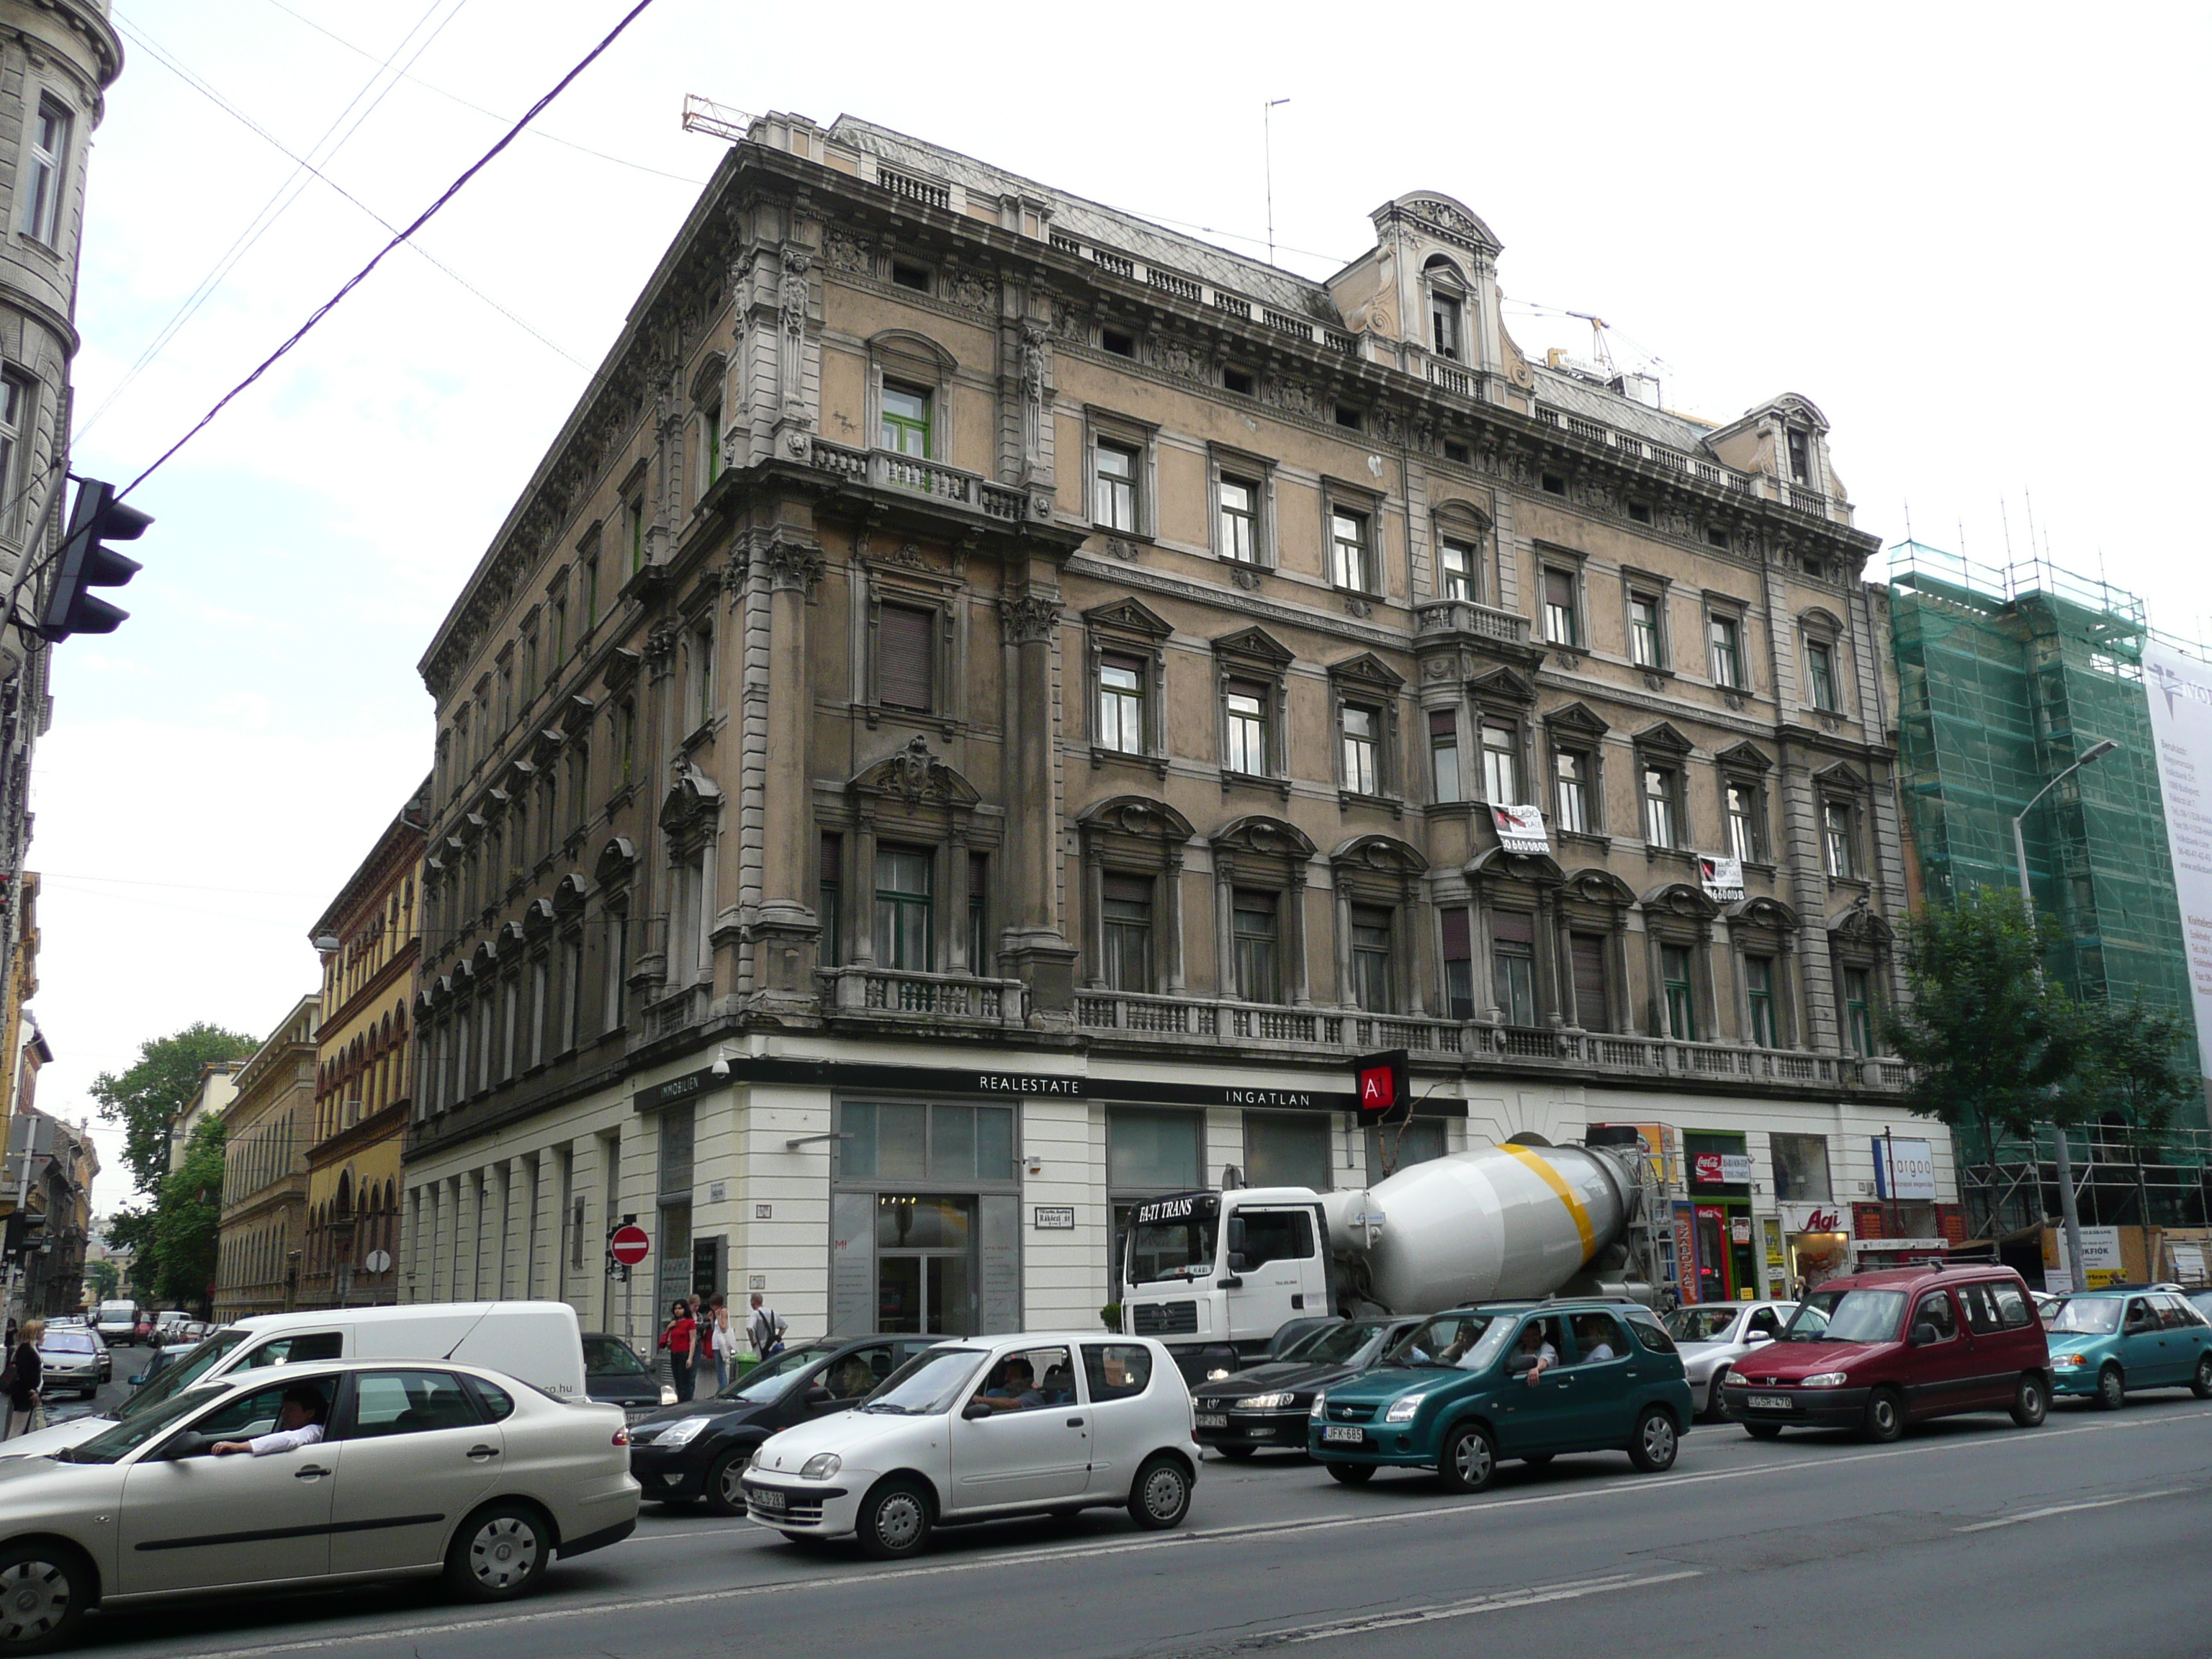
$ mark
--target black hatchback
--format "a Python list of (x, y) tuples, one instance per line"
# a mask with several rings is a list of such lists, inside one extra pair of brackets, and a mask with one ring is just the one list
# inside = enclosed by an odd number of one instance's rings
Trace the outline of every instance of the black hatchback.
[(586, 1395), (592, 1401), (620, 1405), (630, 1423), (673, 1401), (674, 1390), (660, 1382), (653, 1369), (621, 1338), (607, 1333), (585, 1333), (582, 1337)]
[(1298, 1337), (1276, 1358), (1199, 1386), (1193, 1396), (1197, 1441), (1232, 1460), (1247, 1458), (1263, 1447), (1306, 1449), (1309, 1415), (1314, 1395), (1375, 1364), (1388, 1347), (1420, 1325), (1419, 1319), (1372, 1317), (1328, 1322)]
[(945, 1340), (935, 1336), (872, 1336), (817, 1341), (787, 1349), (760, 1364), (717, 1395), (661, 1408), (633, 1423), (629, 1429), (631, 1471), (645, 1500), (679, 1504), (704, 1500), (717, 1515), (735, 1516), (747, 1512), (740, 1478), (754, 1450), (772, 1433), (857, 1405), (906, 1360)]

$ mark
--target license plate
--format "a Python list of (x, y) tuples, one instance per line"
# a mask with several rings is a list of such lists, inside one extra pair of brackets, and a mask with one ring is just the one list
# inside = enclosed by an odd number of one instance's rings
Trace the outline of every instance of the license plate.
[(781, 1511), (786, 1508), (786, 1495), (781, 1491), (764, 1488), (753, 1488), (749, 1495), (753, 1505), (761, 1509)]
[(1747, 1405), (1753, 1409), (1788, 1411), (1792, 1408), (1793, 1403), (1790, 1397), (1768, 1395), (1753, 1395), (1747, 1397)]
[(1356, 1426), (1342, 1425), (1326, 1425), (1322, 1437), (1325, 1442), (1357, 1444), (1363, 1443), (1365, 1437), (1364, 1429)]
[(1228, 1425), (1228, 1419), (1225, 1413), (1199, 1413), (1195, 1417), (1196, 1425), (1202, 1428), (1225, 1428)]

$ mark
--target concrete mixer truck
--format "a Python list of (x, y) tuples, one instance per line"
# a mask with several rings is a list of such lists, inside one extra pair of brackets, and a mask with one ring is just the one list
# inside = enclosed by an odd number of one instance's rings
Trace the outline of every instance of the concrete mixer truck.
[(1536, 1135), (1521, 1135), (1500, 1145), (1413, 1164), (1364, 1189), (1319, 1192), (1303, 1188), (1232, 1188), (1169, 1194), (1144, 1202), (1133, 1213), (1123, 1257), (1122, 1329), (1164, 1340), (1189, 1382), (1225, 1374), (1262, 1358), (1277, 1331), (1290, 1320), (1368, 1312), (1419, 1315), (1485, 1301), (1542, 1297), (1554, 1293), (1627, 1295), (1649, 1303), (1658, 1279), (1652, 1233), (1662, 1207), (1640, 1144), (1553, 1146)]

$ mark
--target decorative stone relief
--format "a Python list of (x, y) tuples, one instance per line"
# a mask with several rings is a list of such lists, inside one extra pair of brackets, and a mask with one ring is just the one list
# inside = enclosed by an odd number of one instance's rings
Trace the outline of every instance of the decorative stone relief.
[(955, 305), (973, 310), (996, 310), (997, 285), (994, 280), (977, 272), (957, 269), (948, 274), (945, 284), (944, 295)]
[(1248, 591), (1257, 591), (1261, 585), (1260, 573), (1255, 567), (1237, 562), (1231, 567), (1231, 580), (1238, 586)]
[(1138, 544), (1122, 538), (1109, 537), (1105, 542), (1106, 550), (1112, 557), (1125, 562), (1135, 562), (1140, 556), (1141, 549)]
[(653, 625), (643, 644), (643, 659), (654, 678), (661, 678), (669, 673), (681, 629), (674, 619), (665, 618)]
[(1001, 600), (1000, 607), (1006, 637), (1011, 643), (1022, 644), (1051, 641), (1057, 629), (1063, 606), (1056, 600), (1033, 593), (1025, 593)]
[(794, 539), (779, 539), (771, 543), (760, 556), (769, 576), (771, 587), (778, 591), (800, 591), (811, 598), (824, 573), (827, 562), (818, 547)]
[(1372, 617), (1374, 605), (1367, 599), (1352, 595), (1346, 595), (1344, 600), (1344, 608), (1350, 614), (1357, 617), (1365, 618)]
[(824, 231), (823, 255), (832, 269), (873, 276), (877, 268), (877, 253), (873, 243), (842, 226), (833, 224)]

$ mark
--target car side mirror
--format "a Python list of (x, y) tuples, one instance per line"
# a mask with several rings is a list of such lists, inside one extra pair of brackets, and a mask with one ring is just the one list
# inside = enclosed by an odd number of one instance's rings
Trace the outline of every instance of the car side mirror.
[(1241, 1253), (1244, 1249), (1246, 1229), (1243, 1217), (1232, 1215), (1227, 1224), (1225, 1242), (1228, 1249), (1232, 1254)]
[(807, 1388), (804, 1395), (805, 1403), (811, 1408), (830, 1402), (832, 1395), (826, 1387), (817, 1383)]
[(1930, 1346), (1939, 1341), (1939, 1333), (1932, 1323), (1922, 1322), (1912, 1327), (1908, 1340), (1908, 1346)]
[(1516, 1352), (1510, 1358), (1506, 1368), (1508, 1375), (1517, 1376), (1526, 1375), (1534, 1370), (1538, 1363), (1538, 1356), (1523, 1352)]
[(963, 1409), (961, 1415), (966, 1420), (977, 1420), (988, 1418), (994, 1415), (993, 1408), (987, 1403), (981, 1401), (971, 1400)]
[(1233, 1250), (1228, 1256), (1228, 1268), (1232, 1273), (1242, 1273), (1247, 1270), (1248, 1265), (1247, 1258), (1243, 1253)]
[(163, 1449), (161, 1457), (167, 1461), (180, 1461), (210, 1455), (214, 1442), (208, 1437), (196, 1432), (185, 1431), (173, 1437)]
[(1746, 1341), (1754, 1344), (1775, 1340), (1775, 1333), (1765, 1330), (1753, 1330), (1747, 1334)]

